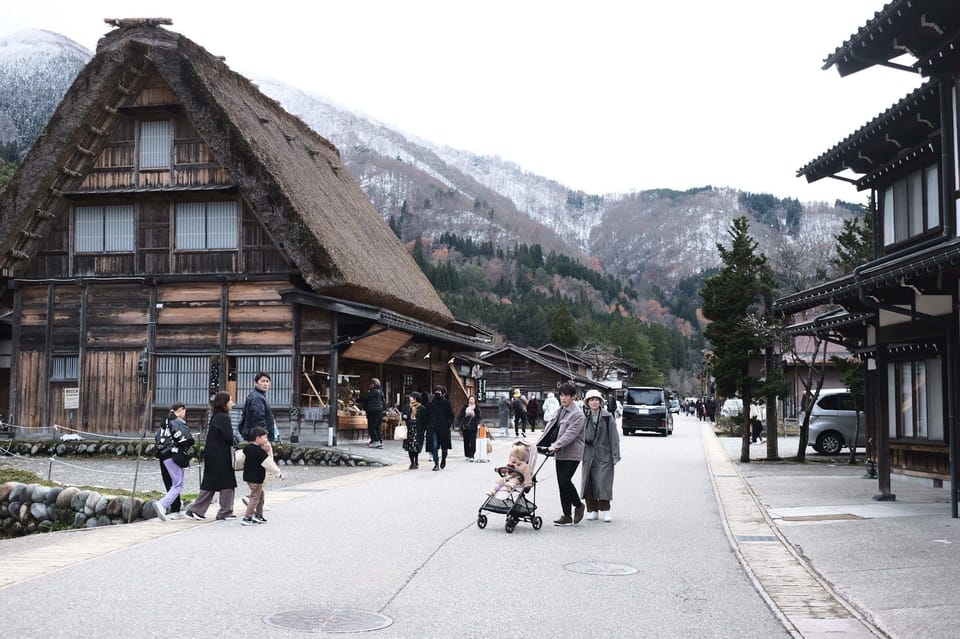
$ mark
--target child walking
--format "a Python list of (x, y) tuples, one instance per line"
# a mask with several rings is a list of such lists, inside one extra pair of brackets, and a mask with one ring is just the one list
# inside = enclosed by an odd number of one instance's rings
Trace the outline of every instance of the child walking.
[(263, 512), (265, 498), (263, 487), (266, 477), (267, 469), (278, 478), (282, 479), (282, 474), (273, 458), (272, 447), (268, 439), (267, 431), (261, 427), (253, 427), (249, 433), (253, 440), (243, 448), (245, 458), (243, 472), (243, 480), (247, 482), (250, 492), (244, 516), (241, 521), (241, 525), (247, 526), (266, 523)]

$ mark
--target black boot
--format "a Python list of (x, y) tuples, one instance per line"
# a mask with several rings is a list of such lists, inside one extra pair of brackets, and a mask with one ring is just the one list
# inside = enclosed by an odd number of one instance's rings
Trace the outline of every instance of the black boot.
[(445, 468), (447, 455), (447, 451), (444, 449), (442, 453), (440, 464), (440, 468)]

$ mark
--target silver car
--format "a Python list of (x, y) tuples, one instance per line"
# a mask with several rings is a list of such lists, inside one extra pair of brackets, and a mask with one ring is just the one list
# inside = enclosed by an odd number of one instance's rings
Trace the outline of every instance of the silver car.
[(865, 447), (867, 438), (865, 416), (863, 410), (857, 411), (853, 394), (847, 389), (821, 389), (819, 397), (810, 412), (809, 433), (809, 443), (817, 452), (827, 455), (838, 455), (844, 447), (849, 447), (856, 440), (856, 447)]

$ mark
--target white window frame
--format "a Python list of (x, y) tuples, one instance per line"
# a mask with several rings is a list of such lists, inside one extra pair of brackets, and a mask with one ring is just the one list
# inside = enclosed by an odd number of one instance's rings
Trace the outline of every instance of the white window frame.
[(132, 252), (135, 247), (135, 205), (108, 205), (104, 206), (75, 206), (74, 249), (76, 253), (109, 253)]
[(218, 250), (236, 250), (239, 246), (239, 202), (234, 201), (196, 202), (177, 203), (175, 210), (175, 246), (177, 251)]

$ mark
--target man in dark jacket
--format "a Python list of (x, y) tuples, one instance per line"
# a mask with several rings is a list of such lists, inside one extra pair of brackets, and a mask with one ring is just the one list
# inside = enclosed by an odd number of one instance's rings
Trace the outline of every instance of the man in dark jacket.
[(255, 387), (248, 395), (245, 401), (241, 420), (243, 429), (240, 434), (247, 441), (251, 441), (250, 432), (254, 427), (261, 427), (267, 432), (269, 441), (274, 442), (279, 440), (279, 436), (271, 406), (266, 396), (271, 386), (271, 376), (265, 372), (258, 372), (255, 376)]
[(515, 389), (513, 399), (512, 406), (514, 414), (515, 437), (520, 437), (522, 432), (522, 436), (526, 437), (527, 418), (526, 403), (519, 389)]
[(385, 407), (384, 395), (381, 389), (381, 381), (375, 377), (371, 381), (371, 388), (361, 401), (365, 411), (368, 425), (368, 432), (370, 439), (368, 446), (372, 448), (383, 448), (381, 423), (383, 418)]

